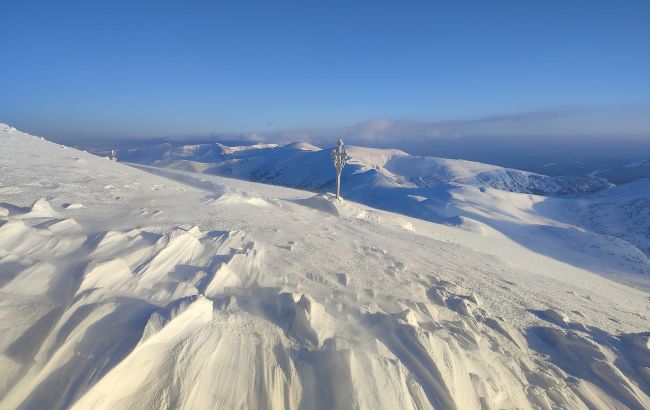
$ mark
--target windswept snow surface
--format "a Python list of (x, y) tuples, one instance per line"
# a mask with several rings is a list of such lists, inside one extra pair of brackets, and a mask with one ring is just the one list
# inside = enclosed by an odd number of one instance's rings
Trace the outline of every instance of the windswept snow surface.
[[(627, 186), (616, 187), (599, 178), (553, 177), (469, 161), (409, 155), (401, 150), (349, 147), (350, 158), (344, 170), (342, 192), (345, 198), (376, 208), (447, 225), (472, 226), (468, 221), (477, 221), (535, 251), (641, 287), (648, 287), (647, 278), (650, 274), (650, 219), (648, 215), (650, 188), (646, 180)], [(169, 144), (131, 149), (120, 154), (124, 160), (161, 168), (230, 176), (242, 179), (322, 192), (334, 191), (334, 171), (328, 151), (305, 143), (283, 145), (260, 145), (229, 147), (220, 144), (176, 145)], [(163, 172), (150, 168), (144, 168), (151, 172)]]
[[(650, 404), (650, 297), (643, 260), (629, 260), (633, 242), (615, 237), (570, 224), (576, 211), (560, 200), (469, 185), (456, 187), (446, 212), (460, 221), (455, 227), (379, 210), (350, 201), (334, 201), (331, 196), (201, 174), (151, 168), (146, 172), (0, 126), (0, 409), (26, 408), (130, 409), (139, 408), (366, 408), (370, 409), (431, 408), (647, 408)], [(600, 201), (580, 203), (580, 213), (607, 224), (597, 211), (614, 199), (603, 196)], [(411, 192), (411, 202), (425, 206), (428, 198)], [(640, 214), (631, 211), (616, 215), (623, 223)]]

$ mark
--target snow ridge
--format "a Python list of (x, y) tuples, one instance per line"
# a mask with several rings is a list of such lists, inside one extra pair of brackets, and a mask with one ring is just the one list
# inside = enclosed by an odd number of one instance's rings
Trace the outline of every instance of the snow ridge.
[[(530, 193), (542, 195), (558, 195), (598, 191), (611, 186), (605, 180), (598, 178), (564, 177), (551, 177), (539, 174), (469, 161), (410, 155), (400, 150), (349, 147), (350, 165), (345, 175), (348, 185), (348, 191), (355, 191), (356, 185), (363, 184), (367, 174), (376, 173), (375, 183), (389, 184), (403, 188), (424, 188), (450, 183), (493, 188), (513, 192)], [(280, 146), (272, 144), (230, 148), (218, 143), (210, 144), (186, 145), (175, 146), (171, 144), (131, 149), (121, 155), (124, 161), (227, 176), (302, 189), (319, 190), (331, 187), (333, 178), (330, 171), (329, 150), (322, 150), (310, 144), (297, 143)]]
[[(0, 293), (0, 408), (274, 408), (452, 409), (481, 408), (648, 408), (650, 404), (650, 334), (647, 330), (649, 292), (604, 278), (590, 264), (581, 264), (576, 254), (592, 261), (593, 249), (604, 237), (577, 230), (536, 212), (540, 208), (562, 206), (538, 196), (470, 186), (453, 190), (454, 211), (462, 223), (455, 227), (419, 220), (319, 194), (214, 177), (166, 170), (176, 181), (9, 130), (0, 151), (1, 187), (12, 187), (0, 196)], [(584, 246), (563, 254), (532, 247), (525, 235), (556, 242), (569, 232), (573, 243), (585, 242)], [(616, 264), (622, 275), (632, 276), (635, 265), (615, 252), (603, 252), (596, 265)], [(367, 163), (387, 165), (402, 153), (367, 152)], [(422, 195), (410, 200), (419, 206), (434, 206), (432, 199)]]

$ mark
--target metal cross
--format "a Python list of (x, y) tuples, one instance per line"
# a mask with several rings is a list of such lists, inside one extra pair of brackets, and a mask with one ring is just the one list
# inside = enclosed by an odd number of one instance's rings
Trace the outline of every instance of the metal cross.
[(342, 139), (338, 139), (338, 145), (337, 150), (333, 150), (331, 153), (331, 157), (334, 161), (334, 165), (336, 169), (336, 199), (340, 199), (340, 178), (342, 170), (346, 162), (346, 160), (349, 156), (347, 152), (345, 151), (343, 141)]

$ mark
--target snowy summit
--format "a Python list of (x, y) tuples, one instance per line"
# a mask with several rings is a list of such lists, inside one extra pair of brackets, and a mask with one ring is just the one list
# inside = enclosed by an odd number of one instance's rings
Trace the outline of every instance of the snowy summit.
[[(0, 409), (72, 408), (84, 409), (183, 408), (365, 409), (580, 408), (646, 408), (650, 406), (650, 264), (648, 260), (648, 180), (612, 189), (597, 180), (567, 181), (474, 163), (410, 156), (399, 151), (352, 148), (342, 181), (351, 199), (337, 202), (327, 193), (334, 174), (326, 150), (304, 145), (157, 149), (158, 158), (146, 158), (145, 152), (120, 153), (119, 160), (146, 163), (138, 168), (43, 140), (3, 125), (0, 134)], [(249, 182), (243, 178), (311, 189), (322, 193)], [(401, 193), (395, 205), (384, 200), (388, 189)], [(572, 195), (534, 195), (543, 189)], [(286, 162), (270, 161), (277, 151)]]

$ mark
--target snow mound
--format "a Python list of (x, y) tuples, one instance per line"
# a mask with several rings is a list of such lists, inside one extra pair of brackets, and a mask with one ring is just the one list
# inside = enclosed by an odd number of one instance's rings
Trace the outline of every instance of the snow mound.
[(326, 312), (323, 306), (314, 300), (312, 296), (294, 292), (289, 293), (284, 292), (279, 294), (280, 303), (284, 315), (289, 315), (290, 321), (286, 330), (298, 338), (313, 343), (317, 346), (321, 346), (324, 341), (332, 337), (336, 334), (336, 320)]
[(339, 216), (339, 210), (336, 204), (336, 197), (332, 194), (325, 194), (321, 195), (315, 195), (309, 198), (302, 200), (295, 201), (300, 204), (316, 210), (330, 214), (334, 216)]
[(205, 294), (213, 297), (221, 295), (228, 290), (233, 288), (248, 287), (258, 282), (261, 273), (260, 271), (263, 253), (260, 249), (256, 248), (254, 243), (250, 242), (239, 248), (231, 248), (232, 243), (229, 241), (223, 246), (230, 247), (229, 254), (225, 259), (219, 263), (212, 274), (212, 278), (207, 285), (205, 289)]
[(216, 205), (226, 206), (249, 205), (256, 207), (269, 207), (273, 205), (262, 197), (249, 195), (241, 193), (232, 193), (225, 193), (221, 195), (216, 199), (208, 201), (210, 203)]
[(72, 253), (79, 249), (86, 239), (84, 235), (76, 231), (72, 232), (57, 232), (60, 231), (67, 231), (67, 229), (58, 229), (50, 230), (48, 226), (55, 226), (61, 221), (57, 220), (51, 221), (51, 224), (32, 226), (19, 219), (15, 219), (7, 222), (0, 227), (0, 247), (4, 249), (10, 250), (14, 253), (23, 253), (28, 256), (35, 257), (42, 255), (64, 256)]
[[(588, 380), (595, 385), (600, 387), (601, 391), (591, 391), (583, 386), (578, 386), (577, 390), (585, 397), (595, 401), (606, 399), (605, 395), (616, 397), (621, 404), (628, 408), (637, 409), (647, 408), (648, 402), (648, 396), (643, 390), (648, 386), (640, 387), (628, 377), (638, 377), (628, 353), (625, 349), (615, 350), (610, 347), (604, 347), (588, 336), (578, 332), (540, 326), (529, 329), (528, 336), (532, 347), (539, 352), (549, 355), (551, 361), (557, 365), (563, 372), (574, 377)], [(622, 338), (634, 340), (638, 335), (630, 335)], [(637, 355), (633, 352), (632, 358)]]
[(41, 198), (36, 200), (31, 207), (30, 211), (21, 216), (21, 217), (25, 219), (32, 218), (46, 218), (58, 216), (46, 199)]
[(138, 272), (139, 279), (146, 282), (152, 282), (173, 270), (176, 265), (183, 264), (189, 264), (196, 263), (204, 252), (204, 247), (197, 237), (197, 231), (187, 230), (180, 228), (176, 228), (161, 237), (154, 246), (154, 255)]
[[(174, 374), (175, 356), (179, 355), (179, 350), (187, 338), (191, 336), (193, 332), (209, 322), (212, 317), (212, 302), (200, 296), (192, 302), (169, 313), (170, 319), (162, 328), (148, 337), (141, 343), (100, 381), (89, 390), (72, 408), (104, 408), (108, 409), (119, 407), (133, 397), (138, 397), (138, 404), (147, 407), (158, 405), (168, 406), (173, 404), (167, 401), (174, 398), (161, 395), (165, 387), (171, 384), (171, 378)], [(157, 374), (161, 376), (146, 385), (141, 385), (139, 381), (142, 374)], [(155, 325), (147, 326), (146, 333), (154, 332)]]
[(88, 271), (84, 275), (82, 281), (77, 292), (78, 293), (97, 288), (114, 289), (120, 288), (127, 282), (132, 279), (132, 273), (129, 267), (123, 260), (118, 258), (109, 260), (104, 262), (94, 262), (88, 267)]

